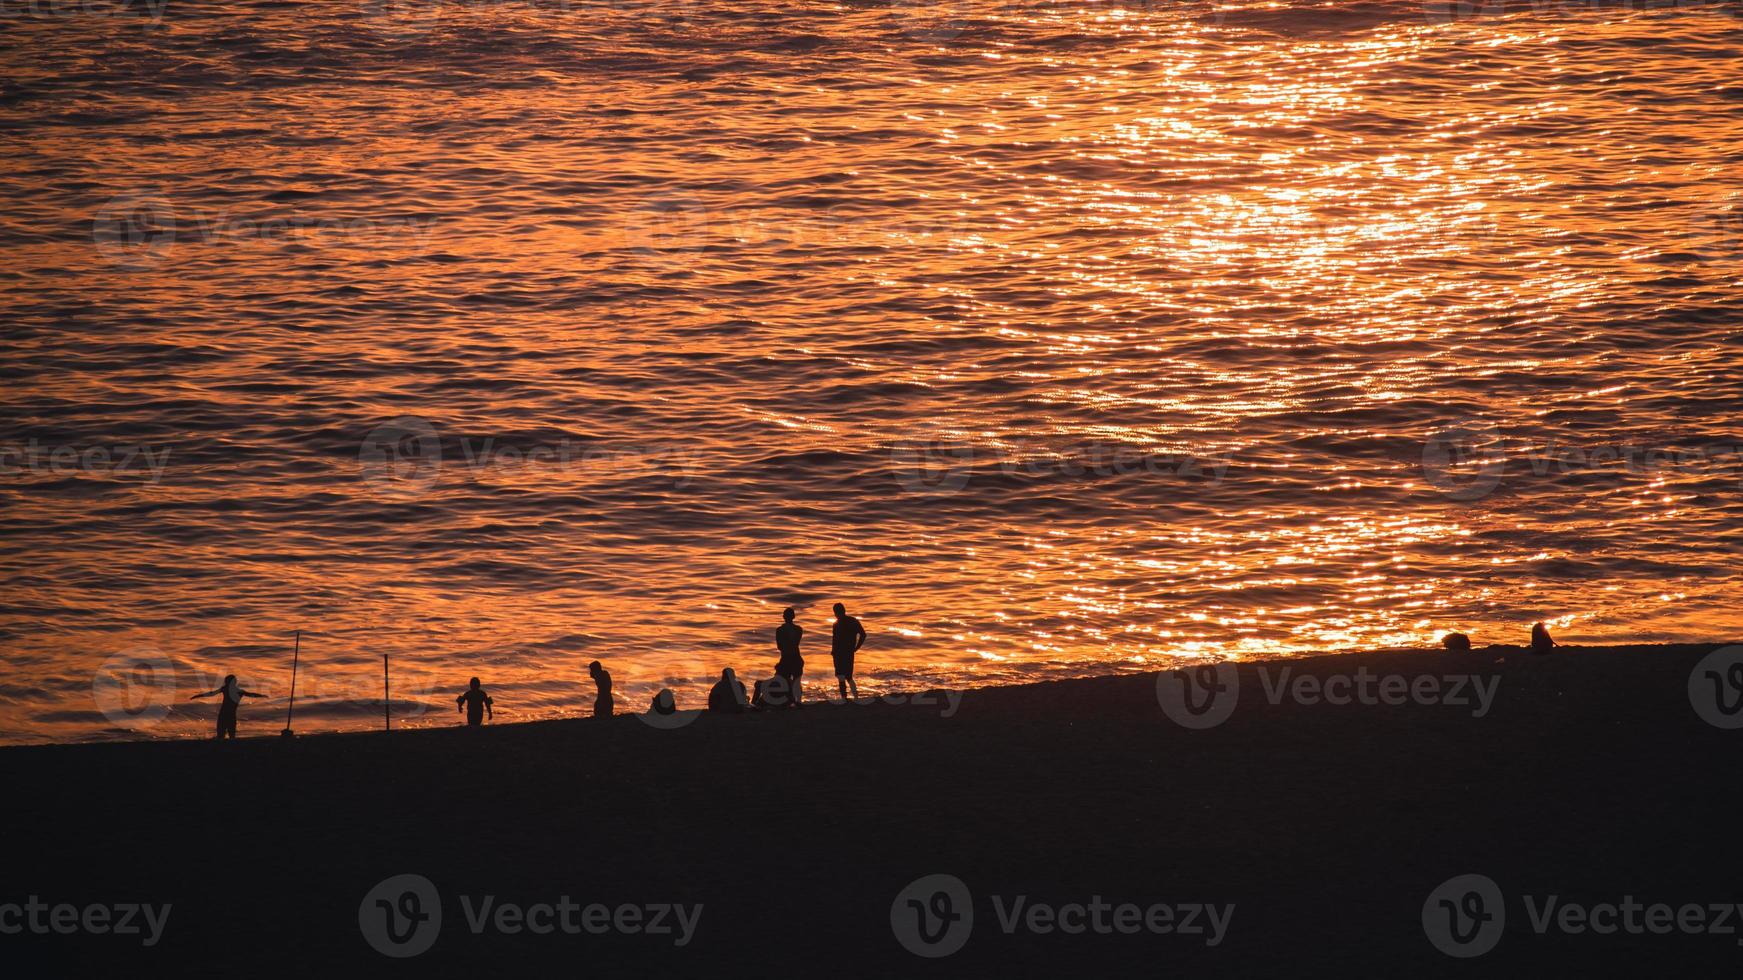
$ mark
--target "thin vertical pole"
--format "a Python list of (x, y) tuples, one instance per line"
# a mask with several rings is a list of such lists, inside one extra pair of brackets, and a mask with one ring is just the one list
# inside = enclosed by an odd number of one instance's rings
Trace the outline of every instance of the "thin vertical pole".
[(391, 731), (391, 715), (390, 711), (391, 699), (389, 681), (389, 673), (388, 654), (383, 654), (384, 666), (384, 722), (386, 731)]
[(293, 675), (289, 701), (287, 708), (287, 718), (286, 725), (283, 735), (292, 735), (292, 719), (294, 712), (294, 704), (298, 666), (300, 659), (300, 629), (295, 634), (295, 643), (293, 655)]

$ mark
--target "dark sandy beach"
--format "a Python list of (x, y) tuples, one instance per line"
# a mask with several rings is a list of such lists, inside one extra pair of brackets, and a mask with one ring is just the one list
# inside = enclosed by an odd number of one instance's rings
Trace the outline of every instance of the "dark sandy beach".
[[(0, 751), (0, 774), (9, 790), (4, 904), (170, 904), (157, 944), (106, 933), (0, 935), (21, 976), (80, 975), (101, 967), (137, 968), (140, 975), (364, 976), (549, 972), (586, 976), (817, 975), (881, 976), (1515, 975), (1551, 969), (1560, 975), (1711, 975), (1743, 964), (1743, 921), (1714, 922), (1711, 932), (1535, 931), (1532, 912), (1545, 902), (1734, 905), (1743, 900), (1736, 731), (1707, 723), (1690, 703), (1690, 672), (1713, 646), (1565, 649), (1543, 658), (1515, 649), (1371, 653), (1241, 666), (1239, 700), (1225, 722), (1197, 731), (1174, 723), (1159, 705), (1155, 674), (967, 691), (948, 718), (942, 697), (930, 704), (815, 705), (801, 712), (703, 718), (669, 731), (626, 717), (385, 734), (14, 748)], [(1492, 951), (1465, 960), (1440, 952), (1425, 935), (1423, 905), (1442, 882), (1467, 873), (1490, 877), (1504, 894), (1505, 927)], [(892, 932), (892, 902), (913, 880), (953, 874), (972, 892), (973, 929), (958, 953), (930, 960), (907, 952)], [(358, 907), (380, 881), (421, 874), (439, 891), (443, 922), (427, 953), (391, 960), (365, 942)], [(482, 897), (523, 907), (559, 903), (640, 906), (629, 933), (471, 931)], [(1295, 679), (1394, 675), (1439, 693), (1491, 691), (1489, 703), (1330, 704), (1274, 692), (1286, 665)], [(1172, 930), (1072, 934), (1004, 924), (1018, 895), (1027, 906), (1106, 903), (1101, 922), (1115, 923), (1118, 905), (1170, 907)], [(658, 906), (699, 904), (688, 942), (644, 932)], [(1219, 938), (1181, 934), (1183, 908), (1232, 905)], [(276, 734), (278, 719), (244, 711), (244, 733)]]

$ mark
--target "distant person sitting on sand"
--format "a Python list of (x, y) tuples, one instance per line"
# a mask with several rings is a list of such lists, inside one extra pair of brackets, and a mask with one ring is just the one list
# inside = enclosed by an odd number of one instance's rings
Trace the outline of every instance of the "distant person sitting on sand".
[(866, 632), (858, 619), (848, 615), (844, 604), (838, 602), (833, 607), (835, 618), (832, 636), (832, 654), (834, 671), (837, 678), (840, 695), (844, 700), (848, 698), (850, 688), (853, 698), (857, 700), (857, 685), (854, 677), (855, 655), (865, 642)]
[(744, 686), (736, 677), (732, 668), (724, 668), (721, 677), (711, 688), (708, 698), (708, 708), (709, 712), (730, 713), (743, 713), (748, 707)]
[(222, 739), (227, 736), (232, 739), (237, 738), (237, 710), (242, 698), (261, 698), (265, 695), (240, 689), (236, 675), (230, 674), (225, 677), (222, 685), (218, 688), (192, 696), (193, 699), (199, 699), (222, 693), (223, 698), (216, 724), (216, 739)]
[(594, 704), (593, 715), (597, 718), (609, 717), (613, 714), (614, 706), (611, 676), (598, 660), (590, 663), (588, 670), (598, 690)]
[(672, 715), (676, 713), (675, 698), (672, 692), (668, 689), (663, 689), (654, 696), (649, 709), (651, 713), (661, 715)]
[(1531, 649), (1534, 654), (1548, 654), (1558, 645), (1551, 636), (1545, 624), (1541, 621), (1534, 624), (1531, 636)]
[(1469, 637), (1463, 633), (1456, 632), (1447, 634), (1443, 639), (1443, 645), (1446, 650), (1453, 653), (1471, 653), (1472, 645)]
[(482, 688), (479, 677), (470, 678), (469, 689), (457, 698), (458, 709), (467, 713), (468, 726), (477, 726), (482, 724), (487, 714), (493, 721), (493, 701)]
[(783, 610), (783, 623), (775, 632), (775, 640), (780, 656), (774, 672), (785, 681), (784, 692), (779, 691), (771, 692), (774, 696), (774, 707), (782, 706), (781, 701), (793, 707), (801, 707), (801, 686), (804, 663), (800, 651), (803, 629), (794, 622), (795, 610), (789, 607)]

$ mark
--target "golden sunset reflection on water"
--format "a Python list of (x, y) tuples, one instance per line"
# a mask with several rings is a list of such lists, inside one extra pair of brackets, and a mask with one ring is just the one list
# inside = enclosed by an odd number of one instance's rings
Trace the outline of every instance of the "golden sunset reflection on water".
[[(1437, 5), (686, 5), (658, 9), (449, 3), (427, 17), (387, 19), (346, 3), (317, 18), (250, 4), (143, 25), (20, 22), (16, 92), (0, 118), (30, 140), (10, 175), (9, 365), (8, 604), (0, 634), (21, 686), (0, 714), (0, 739), (195, 734), (209, 724), (180, 698), (160, 724), (128, 729), (92, 705), (92, 675), (113, 659), (168, 663), (184, 695), (231, 671), (283, 708), (289, 636), (305, 631), (298, 712), (312, 729), (376, 725), (382, 654), (391, 656), (403, 725), (448, 724), (466, 677), (483, 675), (505, 720), (580, 714), (592, 700), (585, 663), (605, 660), (627, 710), (668, 686), (694, 702), (723, 665), (763, 677), (782, 606), (798, 607), (812, 681), (827, 684), (829, 605), (842, 599), (873, 634), (860, 665), (868, 692), (1018, 682), (1212, 659), (1429, 644), (1457, 629), (1482, 642), (1519, 642), (1537, 618), (1571, 641), (1715, 639), (1743, 624), (1733, 605), (1743, 472), (1736, 402), (1743, 138), (1735, 70), (1739, 23), (1719, 6), (1534, 8), (1452, 19)], [(92, 448), (165, 450), (162, 474), (89, 461)]]

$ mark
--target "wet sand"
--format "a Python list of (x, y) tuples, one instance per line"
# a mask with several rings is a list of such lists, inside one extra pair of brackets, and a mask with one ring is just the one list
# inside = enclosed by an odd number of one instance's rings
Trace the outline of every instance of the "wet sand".
[[(1225, 722), (1196, 731), (1174, 723), (1158, 704), (1158, 674), (966, 691), (957, 703), (814, 705), (798, 712), (702, 718), (670, 731), (627, 717), (358, 735), (6, 748), (0, 772), (10, 790), (4, 903), (171, 903), (158, 944), (115, 935), (0, 935), (14, 962), (52, 964), (60, 974), (127, 965), (157, 975), (234, 971), (236, 975), (458, 975), (490, 970), (643, 977), (809, 973), (858, 976), (1249, 975), (1515, 975), (1530, 968), (1612, 975), (1735, 968), (1743, 958), (1737, 935), (1536, 934), (1524, 900), (1689, 904), (1743, 902), (1737, 761), (1743, 733), (1705, 723), (1690, 704), (1689, 673), (1713, 645), (1564, 649), (1544, 658), (1515, 649), (1365, 653), (1239, 667), (1239, 700)], [(672, 935), (471, 933), (466, 914), (486, 897), (508, 903), (703, 904), (691, 942), (678, 948)], [(1234, 905), (1220, 943), (1203, 935), (1004, 932), (1000, 916), (1021, 895), (1028, 904)], [(1470, 872), (1491, 877), (1504, 892), (1507, 924), (1494, 951), (1468, 960), (1445, 956), (1424, 935), (1423, 903), (1441, 882)], [(378, 881), (407, 872), (426, 876), (440, 892), (443, 922), (430, 951), (404, 960), (379, 955), (359, 930), (359, 905)], [(954, 874), (973, 892), (974, 927), (959, 953), (934, 960), (910, 955), (892, 934), (892, 902), (912, 880)], [(1467, 703), (1332, 704), (1273, 694), (1285, 666), (1290, 680), (1393, 675), (1449, 693), (1458, 674)], [(243, 733), (276, 734), (279, 720), (243, 709)], [(1472, 695), (1485, 685), (1493, 697), (1484, 711)]]

